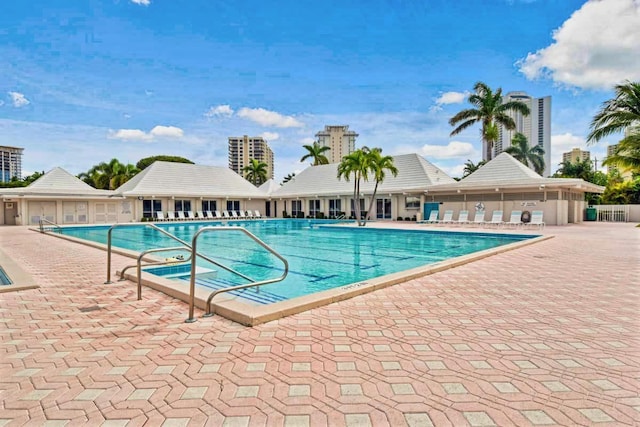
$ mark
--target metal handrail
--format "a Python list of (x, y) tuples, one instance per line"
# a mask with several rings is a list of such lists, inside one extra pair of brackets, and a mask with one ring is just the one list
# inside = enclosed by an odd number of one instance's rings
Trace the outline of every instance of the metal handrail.
[(44, 224), (46, 223), (51, 225), (55, 227), (60, 231), (62, 230), (62, 227), (56, 223), (43, 218), (40, 218), (39, 221), (39, 228), (41, 233), (43, 233), (45, 232), (44, 228)]
[[(143, 252), (138, 256), (136, 265), (137, 269), (137, 299), (141, 301), (142, 295), (142, 288), (141, 271), (142, 263), (141, 265), (142, 258), (146, 255), (150, 253), (154, 253), (168, 251), (179, 251), (177, 250), (192, 251), (184, 247), (172, 247), (170, 248), (156, 248), (147, 250)], [(186, 262), (179, 260), (175, 260), (173, 261), (166, 261), (156, 264), (165, 264), (179, 262)]]
[[(220, 226), (216, 227), (203, 227), (195, 233), (192, 239), (192, 254), (197, 254), (197, 240), (200, 235), (207, 232), (224, 230), (235, 231), (241, 231), (283, 262), (284, 266), (284, 270), (283, 275), (277, 278), (254, 282), (242, 285), (234, 286), (217, 290), (211, 293), (207, 300), (207, 311), (205, 315), (208, 317), (214, 314), (212, 309), (211, 302), (214, 297), (219, 294), (225, 292), (229, 292), (235, 290), (259, 286), (284, 280), (288, 274), (289, 268), (288, 261), (278, 253), (256, 236), (243, 227)], [(194, 316), (195, 298), (195, 281), (196, 259), (193, 255), (191, 261), (190, 293), (189, 304), (189, 316), (185, 321), (191, 324), (197, 320)]]
[[(169, 264), (177, 262), (175, 260), (164, 259), (166, 260), (152, 261), (147, 263), (143, 266), (153, 266)], [(124, 281), (128, 279), (124, 278), (126, 271), (132, 268), (136, 268), (138, 264), (132, 264), (124, 267), (124, 268), (120, 273), (120, 279), (117, 281)], [(187, 258), (177, 261), (186, 262), (190, 262), (191, 258), (191, 254)], [(183, 247), (179, 247), (179, 250), (183, 250), (186, 251), (191, 252), (189, 248)], [(169, 250), (171, 248), (160, 248)], [(146, 250), (144, 253), (145, 254), (149, 253)]]

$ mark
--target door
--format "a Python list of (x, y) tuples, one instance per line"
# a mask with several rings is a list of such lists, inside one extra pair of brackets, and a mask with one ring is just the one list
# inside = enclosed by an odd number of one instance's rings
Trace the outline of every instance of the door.
[(95, 208), (95, 223), (117, 223), (117, 208), (116, 203), (96, 203)]
[(391, 206), (392, 206), (391, 199), (385, 198), (377, 198), (376, 201), (376, 219), (392, 219)]
[(16, 225), (17, 207), (17, 203), (13, 202), (5, 202), (4, 205), (4, 224), (7, 225)]
[(431, 211), (439, 211), (439, 206), (440, 204), (436, 202), (437, 203), (424, 203), (423, 208), (423, 219), (425, 220), (429, 218), (430, 216)]
[(56, 222), (56, 202), (51, 202), (30, 201), (28, 204), (29, 224), (34, 225), (39, 224), (40, 218), (48, 220), (46, 221)]
[(265, 204), (265, 216), (267, 217), (271, 217), (271, 203), (270, 201), (266, 201)]
[(87, 223), (88, 220), (87, 215), (87, 202), (63, 202), (63, 223), (68, 224), (83, 223)]

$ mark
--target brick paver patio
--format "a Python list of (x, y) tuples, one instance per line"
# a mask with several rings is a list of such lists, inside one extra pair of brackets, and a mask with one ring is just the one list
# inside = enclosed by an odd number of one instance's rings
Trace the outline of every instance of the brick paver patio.
[[(547, 227), (545, 233), (557, 235), (553, 239), (250, 329), (216, 316), (186, 325), (187, 305), (155, 291), (144, 288), (143, 301), (137, 301), (132, 281), (104, 285), (106, 253), (18, 227), (0, 227), (0, 247), (38, 281), (39, 289), (0, 294), (0, 425), (225, 426), (349, 426), (640, 425), (640, 229), (630, 224), (587, 223), (565, 227)], [(114, 270), (131, 263), (131, 259), (114, 256)]]

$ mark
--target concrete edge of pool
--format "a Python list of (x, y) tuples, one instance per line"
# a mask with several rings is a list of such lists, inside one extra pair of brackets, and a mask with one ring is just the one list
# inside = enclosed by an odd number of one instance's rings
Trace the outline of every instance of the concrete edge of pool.
[[(541, 235), (536, 237), (481, 251), (439, 262), (350, 284), (316, 293), (266, 305), (254, 305), (246, 302), (240, 297), (231, 296), (228, 294), (217, 297), (213, 304), (215, 314), (244, 325), (254, 326), (367, 293), (452, 268), (478, 260), (540, 242), (555, 237), (552, 235)], [(141, 279), (143, 285), (189, 303), (189, 285), (143, 272)], [(100, 249), (106, 250), (106, 245), (56, 233), (46, 233), (53, 236)], [(206, 300), (211, 291), (196, 287), (195, 298), (195, 306), (206, 311)], [(137, 252), (113, 247), (113, 252), (136, 259), (139, 254)], [(129, 281), (136, 283), (135, 269), (131, 269), (125, 276)], [(144, 298), (144, 288), (141, 296)], [(149, 256), (148, 260), (155, 259)], [(116, 276), (111, 280), (117, 280)]]
[(24, 290), (39, 288), (32, 276), (26, 272), (21, 268), (9, 257), (0, 249), (0, 266), (4, 271), (12, 283), (7, 285), (0, 286), (0, 293), (10, 292)]

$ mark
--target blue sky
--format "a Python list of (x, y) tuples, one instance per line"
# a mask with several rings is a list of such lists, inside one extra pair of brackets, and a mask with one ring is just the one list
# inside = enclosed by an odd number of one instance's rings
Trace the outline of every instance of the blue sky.
[[(114, 157), (133, 164), (143, 157), (160, 154), (180, 155), (202, 164), (227, 166), (227, 136), (263, 135), (276, 155), (276, 179), (305, 168), (302, 145), (313, 142), (315, 133), (330, 124), (345, 124), (360, 134), (356, 146), (381, 147), (386, 154), (420, 153), (455, 177), (461, 175), (463, 162), (481, 160), (479, 129), (472, 128), (452, 138), (448, 118), (467, 106), (465, 97), (478, 80), (507, 91), (523, 90), (534, 96), (552, 96), (552, 171), (564, 152), (574, 147), (584, 148), (589, 122), (601, 103), (612, 97), (612, 86), (625, 80), (640, 80), (640, 0), (573, 0), (285, 1), (199, 1), (142, 0), (36, 1), (0, 3), (0, 99), (0, 145), (24, 146), (23, 168), (25, 173), (62, 167), (75, 174)], [(601, 160), (613, 138), (588, 149)]]

